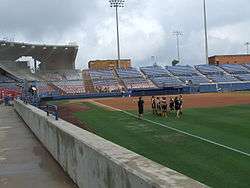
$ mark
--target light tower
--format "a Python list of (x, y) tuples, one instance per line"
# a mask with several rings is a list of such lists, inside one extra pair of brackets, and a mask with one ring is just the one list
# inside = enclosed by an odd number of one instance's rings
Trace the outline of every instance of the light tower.
[(246, 53), (248, 56), (249, 52), (249, 48), (250, 42), (246, 42), (244, 45), (246, 46)]
[(207, 19), (206, 4), (206, 0), (203, 0), (203, 4), (204, 18), (204, 29), (205, 33), (204, 31), (205, 37), (205, 52), (206, 64), (209, 64), (208, 57), (208, 39), (207, 24)]
[(174, 35), (176, 36), (177, 44), (177, 53), (178, 61), (180, 64), (180, 51), (179, 38), (182, 34), (183, 35), (184, 34), (180, 31), (174, 31), (173, 34)]
[(125, 0), (109, 0), (110, 4), (110, 5), (111, 8), (115, 8), (116, 14), (116, 22), (117, 38), (117, 56), (118, 64), (118, 68), (120, 68), (120, 59), (121, 61), (120, 54), (120, 43), (119, 28), (119, 20), (118, 9), (124, 7)]

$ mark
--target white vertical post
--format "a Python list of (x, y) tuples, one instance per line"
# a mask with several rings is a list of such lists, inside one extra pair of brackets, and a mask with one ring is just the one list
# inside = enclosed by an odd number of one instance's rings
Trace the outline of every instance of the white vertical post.
[(204, 17), (204, 26), (205, 34), (204, 32), (205, 36), (205, 54), (206, 62), (205, 60), (206, 64), (209, 64), (208, 57), (208, 39), (207, 24), (207, 20), (206, 5), (206, 0), (203, 0)]

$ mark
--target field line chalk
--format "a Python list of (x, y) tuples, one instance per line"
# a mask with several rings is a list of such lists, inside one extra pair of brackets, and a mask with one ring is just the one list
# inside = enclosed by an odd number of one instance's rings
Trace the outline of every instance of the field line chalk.
[[(184, 134), (198, 139), (223, 148), (239, 153), (246, 156), (250, 157), (250, 153), (245, 152), (237, 149), (232, 148), (232, 147), (221, 144), (208, 139), (204, 138), (201, 137), (184, 131), (171, 127), (168, 126), (164, 124), (157, 122), (144, 118), (141, 120), (143, 120), (150, 123), (154, 124), (159, 125), (168, 129)], [(122, 112), (130, 116), (138, 118), (138, 116), (132, 113), (116, 108), (106, 105), (103, 104), (95, 101), (93, 101), (93, 103), (98, 105), (101, 106), (118, 111)]]

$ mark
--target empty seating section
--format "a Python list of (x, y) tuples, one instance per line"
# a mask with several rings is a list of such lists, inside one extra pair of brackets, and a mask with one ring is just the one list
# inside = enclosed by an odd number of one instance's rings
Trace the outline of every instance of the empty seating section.
[(235, 76), (235, 77), (242, 81), (250, 81), (250, 74), (238, 74), (233, 76)]
[(246, 63), (246, 64), (243, 65), (250, 70), (250, 63)]
[(112, 79), (105, 79), (99, 80), (101, 79), (97, 80), (98, 79), (92, 80), (93, 82), (94, 87), (97, 92), (107, 92), (118, 91), (120, 87), (118, 81), (116, 79), (110, 78)]
[(77, 81), (65, 81), (53, 82), (53, 84), (63, 91), (68, 94), (73, 94), (73, 95), (85, 93), (85, 89), (84, 86), (83, 81), (79, 81), (81, 80)]
[[(79, 70), (60, 70), (62, 71), (58, 71), (54, 72), (52, 71), (44, 73), (45, 72), (40, 73), (40, 76), (55, 86), (55, 88), (59, 88), (56, 90), (61, 90), (67, 94), (74, 94), (72, 95), (78, 94), (85, 93), (85, 90), (83, 81), (82, 72)], [(44, 81), (43, 85), (40, 86), (40, 90), (43, 91), (49, 90), (46, 92), (51, 92), (51, 90), (53, 91), (52, 87), (48, 86)]]
[(200, 75), (199, 72), (192, 67), (190, 66), (166, 66), (166, 69), (174, 75), (177, 76), (196, 76)]
[(222, 74), (215, 74), (213, 75), (207, 75), (208, 78), (214, 82), (218, 83), (225, 82), (236, 82), (240, 81), (236, 78), (230, 75)]
[(123, 79), (123, 81), (125, 85), (128, 89), (136, 89), (151, 88), (155, 88), (154, 84), (149, 81), (146, 79), (142, 77), (138, 77), (140, 78), (129, 78)]
[(89, 73), (90, 71), (90, 75), (92, 79), (92, 80), (99, 79), (111, 79), (113, 78), (114, 80), (114, 75), (112, 70), (90, 70)]
[(48, 81), (60, 81), (64, 80), (63, 76), (56, 72), (47, 72), (49, 73), (42, 74), (42, 78)]
[(218, 83), (225, 82), (238, 82), (239, 80), (235, 77), (229, 74), (226, 74), (226, 72), (224, 72), (224, 70), (217, 66), (211, 65), (199, 65), (195, 68), (205, 75), (211, 80), (214, 82)]
[(148, 78), (158, 87), (167, 87), (178, 86), (183, 85), (183, 82), (177, 78), (171, 75), (171, 73), (167, 70), (163, 68), (160, 66), (150, 66), (146, 67), (143, 67), (140, 69), (147, 77)]
[(144, 78), (142, 74), (135, 68), (130, 68), (126, 69), (118, 69), (116, 70), (117, 74), (127, 88), (128, 89), (136, 89), (151, 88), (155, 88), (154, 84), (148, 80)]
[(185, 83), (189, 83), (189, 84), (191, 83), (195, 85), (197, 84), (210, 83), (210, 80), (206, 77), (202, 75), (198, 76), (179, 76), (180, 81), (181, 80)]
[(120, 87), (118, 81), (115, 77), (115, 76), (112, 70), (89, 70), (89, 72), (91, 79), (92, 80), (95, 91), (100, 92), (107, 92), (118, 91)]
[(166, 69), (174, 75), (176, 76), (185, 83), (199, 84), (204, 83), (208, 83), (211, 81), (208, 79), (203, 75), (197, 71), (197, 70), (190, 66), (166, 66)]
[(142, 74), (135, 68), (130, 68), (128, 69), (118, 69), (116, 70), (117, 74), (120, 78), (137, 78), (142, 77)]
[(197, 70), (199, 70), (202, 74), (207, 75), (222, 74), (224, 74), (224, 71), (220, 68), (218, 66), (210, 65), (199, 65), (195, 66)]
[(38, 94), (49, 94), (55, 91), (54, 89), (45, 82), (36, 82), (36, 86), (38, 91)]
[(80, 70), (63, 70), (59, 71), (56, 71), (52, 72), (54, 71), (46, 72), (41, 72), (40, 75), (42, 78), (48, 81), (55, 81), (72, 80), (82, 80), (83, 78), (82, 79), (82, 74)]
[(168, 71), (160, 66), (149, 66), (147, 67), (141, 67), (140, 69), (148, 78), (153, 77), (158, 77), (162, 76), (160, 77), (165, 76), (170, 77), (171, 75)]
[(175, 77), (168, 77), (164, 76), (166, 77), (152, 77), (150, 78), (153, 82), (155, 84), (159, 87), (167, 87), (178, 86), (183, 85), (183, 82), (179, 80)]
[(244, 66), (237, 64), (224, 64), (219, 66), (227, 72), (231, 74), (245, 74), (250, 73), (250, 71), (245, 68)]
[(79, 70), (70, 70), (63, 72), (63, 76), (64, 76), (66, 80), (82, 80), (83, 79), (82, 74), (83, 73)]

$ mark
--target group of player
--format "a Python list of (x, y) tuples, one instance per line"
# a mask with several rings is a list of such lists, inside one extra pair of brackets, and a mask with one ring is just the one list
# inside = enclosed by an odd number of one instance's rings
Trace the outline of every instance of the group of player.
[(151, 105), (153, 114), (156, 115), (164, 117), (166, 117), (170, 114), (168, 113), (176, 112), (176, 117), (179, 118), (182, 114), (183, 102), (183, 98), (181, 94), (180, 96), (173, 98), (174, 97), (170, 97), (169, 101), (167, 101), (167, 97), (158, 97), (152, 96), (151, 101)]

